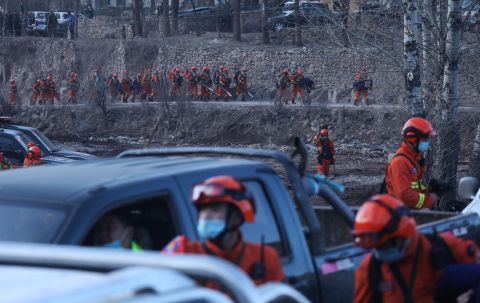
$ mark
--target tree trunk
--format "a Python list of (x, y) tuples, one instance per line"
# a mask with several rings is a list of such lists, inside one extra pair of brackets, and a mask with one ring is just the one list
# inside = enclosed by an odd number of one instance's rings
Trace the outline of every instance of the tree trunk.
[(433, 96), (432, 94), (434, 90), (433, 82), (434, 50), (432, 36), (432, 31), (433, 9), (433, 5), (432, 0), (423, 0), (423, 9), (424, 11), (422, 21), (422, 31), (423, 59), (422, 66), (423, 72), (422, 76), (423, 88), (423, 97), (426, 113), (427, 115), (431, 115), (433, 111)]
[(350, 14), (350, 0), (344, 0), (340, 2), (342, 3), (343, 20), (343, 28), (344, 26), (343, 32), (343, 36), (344, 44), (347, 46), (351, 46), (350, 40), (349, 37), (349, 31), (348, 27), (349, 27), (348, 21)]
[(233, 3), (234, 7), (233, 22), (233, 39), (236, 41), (241, 41), (241, 29), (240, 12), (241, 8), (240, 7), (240, 0), (234, 0)]
[(172, 6), (172, 13), (171, 17), (172, 21), (172, 31), (173, 35), (178, 35), (178, 20), (177, 16), (179, 9), (179, 0), (171, 0)]
[(407, 95), (407, 102), (411, 116), (424, 116), (424, 108), (422, 100), (421, 81), (419, 58), (419, 54), (417, 45), (418, 29), (418, 5), (417, 0), (404, 0), (404, 52), (405, 72), (405, 76)]
[(268, 44), (270, 43), (269, 32), (267, 25), (267, 0), (262, 0), (261, 4), (262, 14), (262, 40), (264, 44)]
[(294, 3), (295, 24), (295, 45), (299, 47), (303, 46), (302, 39), (301, 29), (300, 14), (300, 2), (299, 0), (295, 0)]
[[(461, 54), (462, 36), (462, 27), (461, 4), (461, 0), (448, 0), (448, 20), (445, 52), (446, 58), (444, 70), (442, 97), (442, 116), (440, 144), (440, 161), (442, 168), (441, 178), (444, 182), (448, 182), (452, 188), (456, 189), (457, 173), (457, 169), (460, 146), (460, 125), (458, 116), (459, 100), (459, 62)], [(456, 198), (456, 191), (452, 190), (442, 198), (441, 206), (445, 205), (445, 203)]]
[(135, 26), (136, 36), (140, 36), (139, 37), (143, 36), (142, 22), (141, 17), (141, 6), (142, 8), (141, 2), (144, 0), (135, 0), (134, 3), (134, 10)]
[(473, 143), (473, 148), (471, 158), (470, 157), (469, 171), (468, 175), (475, 177), (480, 180), (480, 123), (478, 123), (477, 126)]
[(78, 23), (79, 5), (79, 1), (81, 0), (73, 0), (75, 1), (74, 4), (75, 17), (74, 30), (74, 37), (72, 38), (78, 38)]
[(169, 13), (169, 9), (170, 11), (169, 4), (169, 0), (163, 0), (162, 7), (163, 5), (163, 12), (164, 32), (164, 36), (167, 37), (171, 35), (170, 30)]
[(196, 10), (195, 0), (190, 0), (190, 2), (194, 11), (195, 21), (195, 31), (197, 36), (200, 36), (200, 25), (199, 16)]
[(437, 26), (439, 30), (439, 38), (437, 42), (438, 44), (438, 59), (439, 65), (436, 67), (438, 68), (437, 73), (442, 80), (443, 78), (444, 67), (445, 49), (445, 35), (446, 31), (447, 13), (447, 5), (446, 7), (447, 2), (444, 0), (437, 0)]

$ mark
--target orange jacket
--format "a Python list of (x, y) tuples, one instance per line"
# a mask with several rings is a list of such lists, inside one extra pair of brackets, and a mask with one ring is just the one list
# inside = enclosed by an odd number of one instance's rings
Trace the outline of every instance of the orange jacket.
[(25, 158), (24, 161), (24, 167), (27, 167), (39, 165), (43, 164), (43, 161), (40, 159), (31, 159)]
[(419, 163), (421, 154), (416, 152), (410, 147), (406, 143), (402, 143), (401, 147), (397, 150), (396, 155), (392, 159), (388, 165), (385, 178), (388, 193), (404, 202), (408, 207), (417, 209), (424, 208), (430, 208), (432, 203), (430, 195), (422, 180), (424, 169)]
[[(206, 255), (207, 254), (216, 256), (225, 260), (231, 262), (241, 268), (247, 275), (251, 275), (252, 266), (261, 261), (262, 249), (263, 251), (263, 260), (265, 267), (265, 279), (255, 279), (254, 281), (256, 285), (258, 285), (269, 282), (282, 282), (285, 278), (282, 268), (280, 260), (276, 251), (268, 245), (262, 246), (258, 244), (250, 243), (240, 240), (233, 250), (228, 252), (223, 251), (210, 241), (203, 243), (196, 241), (188, 241), (185, 236), (178, 236), (162, 251), (168, 253), (189, 253)], [(214, 285), (209, 284), (206, 286), (213, 288), (218, 288)], [(205, 251), (205, 247), (209, 252)]]
[[(436, 270), (432, 262), (430, 241), (424, 236), (420, 235), (413, 239), (413, 242), (407, 250), (405, 256), (401, 261), (397, 262), (399, 269), (406, 283), (409, 283), (410, 276), (418, 244), (422, 240), (422, 247), (420, 251), (417, 265), (415, 279), (413, 284), (412, 295), (413, 302), (418, 303), (432, 303), (437, 286), (442, 274), (442, 270)], [(381, 264), (381, 270), (380, 285), (376, 286), (369, 286), (369, 266), (372, 255), (368, 254), (362, 261), (355, 274), (355, 290), (354, 303), (368, 303), (372, 301), (372, 287), (379, 287), (382, 294), (383, 302), (394, 303), (401, 303), (405, 302), (405, 297), (399, 285), (391, 272), (388, 264), (384, 263)], [(478, 249), (474, 243), (470, 241), (466, 241), (447, 234), (439, 235), (450, 249), (454, 258), (457, 263), (475, 263), (478, 252)]]

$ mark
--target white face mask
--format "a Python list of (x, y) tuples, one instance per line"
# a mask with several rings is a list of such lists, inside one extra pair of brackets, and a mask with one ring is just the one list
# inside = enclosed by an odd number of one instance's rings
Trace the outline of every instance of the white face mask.
[(417, 150), (420, 152), (424, 152), (428, 149), (429, 145), (429, 141), (423, 141), (425, 140), (421, 141), (418, 144)]

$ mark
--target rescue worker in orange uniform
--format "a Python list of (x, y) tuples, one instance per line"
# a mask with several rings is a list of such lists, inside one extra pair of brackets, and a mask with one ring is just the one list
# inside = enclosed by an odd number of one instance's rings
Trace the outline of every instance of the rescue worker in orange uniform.
[(329, 173), (330, 165), (334, 164), (335, 158), (335, 152), (333, 140), (329, 138), (328, 130), (324, 128), (314, 137), (313, 142), (316, 145), (318, 153), (317, 160), (318, 161), (317, 168), (317, 172), (322, 175), (324, 175), (328, 177)]
[(147, 97), (150, 101), (153, 98), (154, 94), (150, 78), (151, 73), (146, 73), (141, 80), (141, 84), (142, 90), (141, 99), (146, 101)]
[(35, 105), (37, 102), (40, 96), (41, 88), (41, 83), (42, 83), (41, 79), (37, 79), (34, 83), (32, 87), (32, 93), (30, 105)]
[(213, 90), (212, 85), (213, 84), (210, 73), (210, 69), (208, 66), (204, 66), (199, 74), (197, 78), (197, 82), (199, 86), (199, 99), (204, 101), (208, 101), (210, 97)]
[(292, 104), (295, 104), (295, 100), (299, 94), (303, 103), (301, 104), (305, 103), (305, 93), (303, 85), (303, 80), (304, 78), (302, 70), (299, 69), (296, 74), (295, 74), (291, 77), (290, 82), (293, 86), (292, 93)]
[(112, 73), (107, 82), (107, 85), (109, 89), (109, 94), (112, 100), (112, 102), (116, 102), (118, 96), (121, 92), (122, 91), (120, 82), (118, 79), (118, 75), (114, 73)]
[(56, 99), (57, 103), (58, 102), (60, 101), (60, 97), (56, 89), (56, 84), (55, 82), (52, 74), (49, 74), (45, 83), (45, 84), (48, 88), (49, 93), (48, 98), (52, 105)]
[(236, 71), (233, 79), (235, 83), (236, 95), (235, 97), (241, 96), (241, 100), (244, 101), (246, 100), (246, 95), (248, 94), (248, 90), (247, 75), (246, 76), (247, 68), (243, 68)]
[(153, 92), (154, 96), (158, 96), (157, 97), (160, 95), (161, 87), (161, 81), (159, 75), (157, 71), (153, 72), (152, 80)]
[(278, 255), (274, 248), (264, 244), (260, 245), (243, 241), (240, 229), (244, 222), (254, 222), (255, 210), (254, 201), (242, 184), (230, 175), (213, 177), (194, 187), (192, 197), (193, 202), (198, 211), (198, 219), (197, 232), (204, 242), (190, 241), (184, 236), (177, 237), (162, 251), (166, 253), (191, 253), (216, 256), (232, 263), (241, 268), (257, 285), (275, 281), (280, 282), (284, 280), (284, 275)]
[(29, 144), (29, 148), (26, 156), (24, 160), (24, 167), (27, 167), (39, 165), (43, 164), (43, 162), (41, 159), (41, 151), (39, 147), (35, 144)]
[(365, 86), (365, 80), (367, 80), (368, 75), (365, 67), (363, 66), (362, 66), (359, 72), (355, 75), (354, 82), (354, 106), (358, 106), (361, 99), (362, 95), (364, 96), (366, 105), (368, 106), (369, 104), (369, 96), (368, 87)]
[(14, 80), (10, 80), (9, 87), (9, 101), (10, 105), (16, 105), (17, 95), (17, 88), (16, 81)]
[(478, 252), (478, 248), (473, 242), (460, 239), (448, 233), (436, 234), (427, 236), (418, 234), (415, 220), (411, 217), (409, 208), (404, 205), (400, 200), (388, 195), (377, 195), (366, 201), (361, 207), (356, 215), (353, 232), (355, 239), (355, 244), (365, 249), (372, 249), (372, 253), (365, 256), (355, 274), (355, 288), (354, 303), (384, 302), (393, 303), (407, 302), (418, 303), (429, 303), (434, 302), (434, 297), (444, 269), (450, 264), (463, 263), (475, 265)]
[(51, 94), (49, 85), (47, 84), (47, 80), (43, 79), (40, 82), (40, 98), (39, 103), (41, 104), (45, 104), (49, 99)]
[(79, 89), (78, 76), (79, 75), (75, 72), (72, 72), (68, 81), (68, 95), (69, 97), (68, 102), (70, 103), (74, 103), (74, 105), (77, 101), (77, 93)]
[(186, 83), (186, 89), (185, 94), (186, 92), (186, 97), (191, 97), (195, 99), (196, 99), (198, 91), (197, 82), (197, 70), (196, 66), (192, 66), (191, 70), (186, 69), (183, 74), (183, 78), (185, 79)]
[(128, 103), (128, 99), (132, 94), (132, 86), (130, 77), (128, 71), (124, 71), (122, 80), (121, 81), (121, 90), (122, 102), (124, 103)]
[(93, 70), (92, 73), (92, 74), (88, 80), (87, 84), (88, 86), (88, 102), (91, 103), (94, 99), (95, 101), (96, 95), (94, 85), (96, 81), (97, 77), (96, 72), (97, 74), (97, 70)]
[(277, 97), (279, 100), (280, 104), (283, 103), (288, 104), (288, 100), (289, 94), (288, 85), (290, 84), (290, 80), (289, 76), (288, 71), (287, 69), (284, 69), (281, 74), (276, 84), (277, 88)]
[(170, 84), (169, 89), (169, 97), (179, 97), (180, 95), (180, 90), (182, 86), (183, 83), (183, 79), (181, 75), (180, 69), (179, 67), (175, 67), (174, 69), (170, 71), (167, 75), (167, 80), (168, 80)]
[(220, 70), (220, 74), (218, 77), (218, 83), (216, 93), (217, 97), (221, 99), (223, 97), (224, 101), (228, 101), (230, 96), (231, 96), (231, 91), (230, 86), (232, 82), (232, 80), (229, 75), (229, 69), (226, 67), (222, 66)]
[(428, 187), (423, 184), (423, 174), (426, 168), (421, 163), (423, 154), (427, 149), (429, 145), (429, 141), (435, 136), (435, 132), (431, 124), (426, 119), (416, 117), (408, 120), (405, 124), (402, 131), (403, 141), (400, 147), (387, 166), (385, 180), (387, 193), (403, 201), (408, 207), (417, 209), (433, 207), (438, 202), (439, 198), (437, 194), (428, 191)]

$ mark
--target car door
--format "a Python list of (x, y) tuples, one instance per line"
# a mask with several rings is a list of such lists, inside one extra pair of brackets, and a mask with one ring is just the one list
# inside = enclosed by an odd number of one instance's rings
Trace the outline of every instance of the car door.
[(23, 166), (23, 162), (25, 158), (26, 151), (12, 136), (0, 135), (0, 151), (3, 152), (4, 156), (14, 164), (17, 166)]

